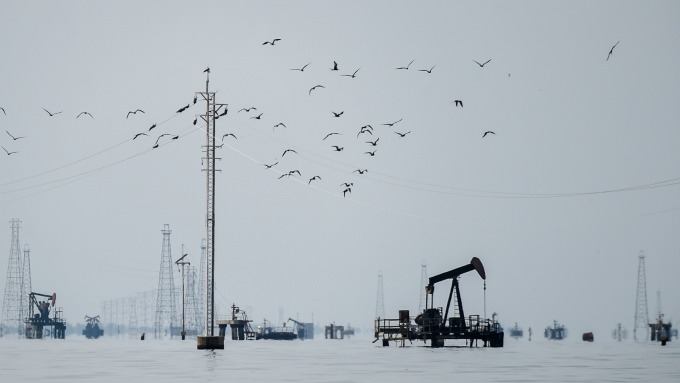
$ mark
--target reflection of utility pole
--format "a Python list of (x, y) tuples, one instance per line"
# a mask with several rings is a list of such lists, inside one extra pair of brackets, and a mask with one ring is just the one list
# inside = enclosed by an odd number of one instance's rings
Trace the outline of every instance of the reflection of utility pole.
[(185, 341), (185, 334), (186, 336), (185, 327), (185, 293), (184, 288), (185, 290), (184, 265), (190, 265), (190, 262), (186, 261), (182, 261), (188, 254), (184, 252), (184, 246), (182, 243), (182, 251), (183, 255), (174, 263), (179, 267), (181, 264), (182, 280), (182, 324), (181, 339)]

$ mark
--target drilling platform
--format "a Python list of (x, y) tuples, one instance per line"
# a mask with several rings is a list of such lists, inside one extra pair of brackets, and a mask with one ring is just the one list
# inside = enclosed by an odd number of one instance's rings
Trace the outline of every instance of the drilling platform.
[[(25, 321), (25, 335), (27, 339), (41, 339), (45, 336), (60, 339), (64, 339), (66, 326), (63, 318), (61, 309), (55, 309), (53, 318), (49, 318), (50, 310), (50, 305), (54, 307), (56, 300), (56, 293), (49, 295), (32, 292), (29, 295), (29, 316)], [(38, 301), (36, 296), (48, 298), (48, 300)], [(33, 312), (37, 309), (38, 313)]]
[[(503, 347), (504, 334), (499, 322), (493, 319), (482, 318), (478, 315), (465, 316), (463, 307), (458, 279), (462, 274), (475, 270), (484, 281), (486, 280), (485, 270), (481, 262), (477, 257), (473, 257), (469, 264), (457, 268), (434, 276), (429, 278), (429, 282), (425, 288), (426, 295), (425, 309), (412, 321), (408, 310), (399, 310), (399, 319), (392, 319), (376, 318), (375, 323), (375, 342), (382, 339), (382, 346), (389, 346), (390, 341), (399, 342), (403, 347), (406, 341), (421, 340), (425, 342), (430, 342), (431, 348), (445, 347), (445, 340), (463, 340), (471, 347), (478, 345), (478, 341), (482, 341), (484, 347)], [(452, 280), (450, 291), (445, 310), (441, 307), (434, 307), (434, 298), (435, 284), (448, 279)], [(453, 316), (449, 317), (449, 313), (453, 301)]]

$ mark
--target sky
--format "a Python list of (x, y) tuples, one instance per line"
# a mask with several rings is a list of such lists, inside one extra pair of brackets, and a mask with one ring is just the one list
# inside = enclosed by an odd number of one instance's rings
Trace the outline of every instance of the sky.
[[(632, 331), (640, 250), (645, 254), (647, 300), (651, 320), (657, 311), (659, 291), (662, 311), (679, 326), (680, 212), (679, 190), (680, 96), (680, 3), (672, 1), (238, 1), (116, 1), (3, 1), (0, 17), (0, 108), (0, 145), (13, 155), (0, 151), (0, 217), (7, 225), (0, 243), (0, 285), (4, 289), (11, 236), (9, 220), (21, 218), (20, 244), (30, 246), (33, 291), (56, 294), (68, 322), (99, 314), (102, 301), (128, 297), (158, 287), (163, 224), (170, 224), (173, 260), (179, 258), (183, 244), (192, 265), (199, 266), (206, 211), (206, 182), (201, 161), (206, 125), (193, 119), (206, 111), (204, 103), (191, 100), (206, 87), (205, 67), (210, 67), (210, 88), (229, 113), (216, 121), (218, 143), (227, 134), (220, 149), (215, 189), (215, 298), (222, 316), (232, 303), (247, 309), (252, 319), (278, 321), (279, 314), (321, 324), (351, 324), (371, 331), (376, 309), (378, 277), (382, 273), (386, 316), (396, 318), (400, 309), (418, 310), (422, 263), (430, 276), (467, 264), (475, 256), (486, 266), (486, 284), (473, 272), (459, 279), (466, 314), (497, 315), (506, 328), (514, 324), (540, 331), (557, 319), (575, 335), (590, 330), (607, 338), (618, 322)], [(444, 282), (435, 292), (435, 306), (444, 306), (449, 284)], [(372, 133), (359, 133), (364, 125), (371, 125)]]

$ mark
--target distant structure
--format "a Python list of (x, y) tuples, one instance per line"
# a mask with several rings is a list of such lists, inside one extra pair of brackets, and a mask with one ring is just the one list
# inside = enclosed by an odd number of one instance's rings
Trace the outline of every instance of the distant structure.
[(154, 325), (154, 332), (156, 338), (168, 333), (172, 337), (173, 329), (177, 324), (176, 302), (174, 282), (173, 277), (172, 260), (170, 238), (171, 231), (169, 228), (169, 224), (165, 224), (162, 231), (163, 235), (163, 241), (161, 259), (159, 274), (158, 293), (157, 297), (155, 318)]
[(641, 250), (639, 256), (638, 275), (637, 286), (636, 301), (635, 316), (633, 332), (635, 341), (638, 341), (637, 330), (642, 327), (645, 331), (645, 335), (640, 338), (643, 339), (647, 339), (649, 328), (648, 329), (649, 320), (647, 300), (646, 283), (645, 260), (645, 256), (644, 251)]
[(192, 266), (187, 266), (185, 298), (185, 311), (186, 309), (185, 318), (186, 334), (192, 336), (198, 336), (201, 332), (202, 318), (199, 307), (199, 297), (196, 291), (197, 279), (197, 274), (196, 267)]
[(559, 325), (555, 319), (552, 329), (549, 325), (544, 331), (544, 337), (551, 340), (563, 340), (567, 335), (567, 331), (564, 325)]
[[(19, 236), (21, 221), (18, 219), (11, 219), (10, 223), (11, 233), (11, 241), (4, 297), (0, 319), (0, 335), (14, 333), (20, 338), (24, 336), (24, 320), (28, 312), (28, 294), (30, 291), (30, 258), (27, 263), (20, 250)], [(28, 267), (27, 271), (24, 266)]]
[(421, 274), (420, 291), (420, 295), (418, 312), (421, 313), (425, 310), (426, 302), (426, 292), (425, 288), (426, 288), (428, 282), (427, 271), (427, 267), (425, 261), (421, 265)]
[(22, 292), (21, 299), (22, 312), (26, 314), (28, 302), (27, 304), (25, 300), (32, 291), (31, 272), (30, 251), (29, 246), (27, 243), (24, 247), (24, 252), (22, 264), (23, 271), (22, 286), (21, 290)]
[(385, 316), (384, 298), (383, 289), (383, 277), (382, 272), (379, 272), (378, 279), (378, 286), (376, 302), (376, 315), (375, 313), (376, 318), (384, 318)]
[(206, 312), (206, 262), (207, 256), (206, 239), (204, 238), (201, 243), (201, 256), (199, 266), (200, 264), (198, 283), (198, 314), (202, 321), (199, 325), (199, 334), (204, 334), (206, 330), (206, 321), (202, 319), (205, 318)]
[(129, 315), (128, 326), (128, 333), (136, 334), (138, 331), (137, 305), (137, 296), (132, 296), (128, 298)]
[(618, 323), (616, 328), (612, 331), (612, 337), (616, 340), (620, 342), (624, 339), (627, 339), (628, 331), (623, 327), (621, 323)]

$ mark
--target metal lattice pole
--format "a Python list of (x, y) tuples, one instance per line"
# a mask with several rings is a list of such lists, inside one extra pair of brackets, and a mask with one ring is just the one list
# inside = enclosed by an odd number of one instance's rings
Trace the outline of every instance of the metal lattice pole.
[(378, 276), (378, 286), (376, 302), (376, 315), (375, 313), (376, 318), (384, 318), (385, 316), (384, 298), (383, 289), (383, 276), (381, 271)]
[(640, 251), (639, 259), (637, 288), (636, 301), (635, 317), (633, 333), (634, 333), (634, 340), (638, 341), (637, 330), (641, 327), (645, 329), (645, 339), (647, 339), (649, 334), (649, 329), (648, 325), (649, 323), (647, 299), (646, 285), (645, 256), (643, 251)]
[(26, 317), (29, 310), (28, 296), (32, 291), (31, 272), (30, 251), (29, 246), (27, 243), (24, 247), (24, 251), (22, 265), (23, 272), (22, 283), (22, 293), (21, 297), (22, 317)]
[(199, 300), (196, 291), (197, 282), (196, 281), (197, 274), (196, 267), (192, 266), (187, 266), (186, 283), (186, 327), (189, 329), (195, 330), (197, 335), (202, 322), (199, 309)]
[[(4, 297), (2, 309), (2, 315), (0, 318), (0, 326), (4, 327), (1, 332), (16, 333), (20, 338), (23, 333), (22, 328), (23, 320), (25, 315), (24, 308), (28, 303), (28, 295), (24, 298), (23, 293), (24, 285), (23, 280), (24, 276), (23, 269), (23, 262), (20, 249), (19, 240), (19, 232), (21, 221), (17, 219), (10, 220), (11, 236), (11, 242)], [(25, 298), (26, 304), (23, 303)]]
[(427, 285), (428, 281), (427, 272), (427, 267), (425, 261), (421, 265), (421, 275), (420, 290), (419, 305), (418, 312), (421, 313), (425, 310), (426, 300), (426, 293), (425, 289)]
[(176, 303), (172, 264), (173, 264), (171, 252), (170, 236), (171, 232), (167, 223), (162, 231), (163, 235), (163, 242), (160, 267), (155, 319), (154, 325), (155, 329), (154, 333), (156, 338), (163, 335), (163, 329), (167, 326), (170, 336), (172, 337), (172, 331), (177, 322), (176, 313)]
[(206, 312), (206, 259), (207, 255), (206, 250), (206, 241), (207, 240), (203, 239), (201, 245), (201, 254), (199, 274), (198, 287), (198, 317), (202, 319), (197, 323), (197, 334), (204, 334), (206, 322), (202, 320)]

